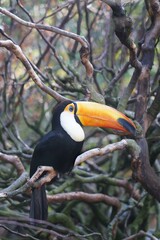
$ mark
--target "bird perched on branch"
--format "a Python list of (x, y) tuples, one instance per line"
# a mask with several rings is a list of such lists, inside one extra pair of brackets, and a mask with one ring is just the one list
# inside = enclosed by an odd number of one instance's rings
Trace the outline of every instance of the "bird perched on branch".
[[(52, 166), (57, 173), (65, 173), (71, 171), (74, 165), (76, 157), (80, 154), (83, 144), (85, 137), (84, 131), (82, 127), (86, 126), (108, 128), (113, 129), (126, 135), (135, 135), (136, 129), (134, 123), (126, 116), (115, 109), (111, 107), (104, 105), (92, 102), (88, 102), (78, 101), (74, 102), (70, 101), (64, 101), (57, 105), (54, 111), (52, 119), (52, 129), (48, 134), (44, 135), (35, 148), (31, 162), (30, 171), (30, 176), (31, 178), (39, 166)], [(46, 220), (48, 215), (46, 194), (44, 185), (39, 188), (33, 188), (32, 191), (30, 217), (36, 219), (41, 219)]]

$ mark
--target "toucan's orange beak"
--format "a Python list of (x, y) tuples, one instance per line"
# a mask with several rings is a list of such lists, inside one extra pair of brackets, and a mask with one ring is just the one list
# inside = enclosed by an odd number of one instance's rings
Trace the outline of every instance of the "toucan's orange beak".
[(128, 135), (130, 134), (135, 135), (136, 133), (136, 128), (134, 124), (131, 119), (130, 119), (120, 112), (113, 108), (108, 106), (97, 103), (91, 102), (76, 101), (77, 108), (76, 115), (80, 121), (83, 126), (89, 126), (107, 128), (117, 130), (122, 133)]

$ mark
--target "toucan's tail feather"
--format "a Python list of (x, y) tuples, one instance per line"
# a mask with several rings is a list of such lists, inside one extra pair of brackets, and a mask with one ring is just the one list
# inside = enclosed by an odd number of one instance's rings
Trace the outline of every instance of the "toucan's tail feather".
[(32, 191), (31, 201), (30, 212), (30, 218), (34, 219), (43, 220), (47, 220), (48, 214), (48, 206), (47, 199), (46, 195), (45, 186), (44, 184), (41, 188), (33, 188)]

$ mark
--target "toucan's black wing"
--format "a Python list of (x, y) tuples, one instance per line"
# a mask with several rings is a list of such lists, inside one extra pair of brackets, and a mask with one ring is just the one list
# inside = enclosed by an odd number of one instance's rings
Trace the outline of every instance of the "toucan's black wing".
[[(66, 132), (62, 131), (51, 131), (42, 138), (35, 148), (31, 162), (30, 171), (30, 176), (32, 176), (36, 171), (39, 166), (51, 166), (57, 171), (62, 173), (67, 172), (71, 170), (74, 164), (74, 162), (76, 158), (80, 153), (83, 143), (83, 142), (76, 143), (76, 142), (72, 140)], [(31, 204), (30, 215), (31, 218), (38, 219), (46, 220), (47, 218), (47, 200), (44, 186), (40, 187), (42, 188), (32, 190)]]
[(82, 148), (83, 142), (78, 143), (72, 140), (67, 133), (58, 131), (51, 131), (42, 138), (35, 148), (31, 162), (30, 171), (30, 176), (32, 176), (35, 172), (36, 171), (38, 166), (51, 166), (57, 171), (61, 173), (67, 172), (70, 171), (74, 164), (74, 162), (76, 158), (80, 153)]

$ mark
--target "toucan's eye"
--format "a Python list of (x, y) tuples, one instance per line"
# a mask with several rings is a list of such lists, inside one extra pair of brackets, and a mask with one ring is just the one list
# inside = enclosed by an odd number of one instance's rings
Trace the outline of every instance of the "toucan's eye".
[(73, 112), (74, 109), (72, 105), (70, 106), (69, 107), (69, 111), (72, 112)]

